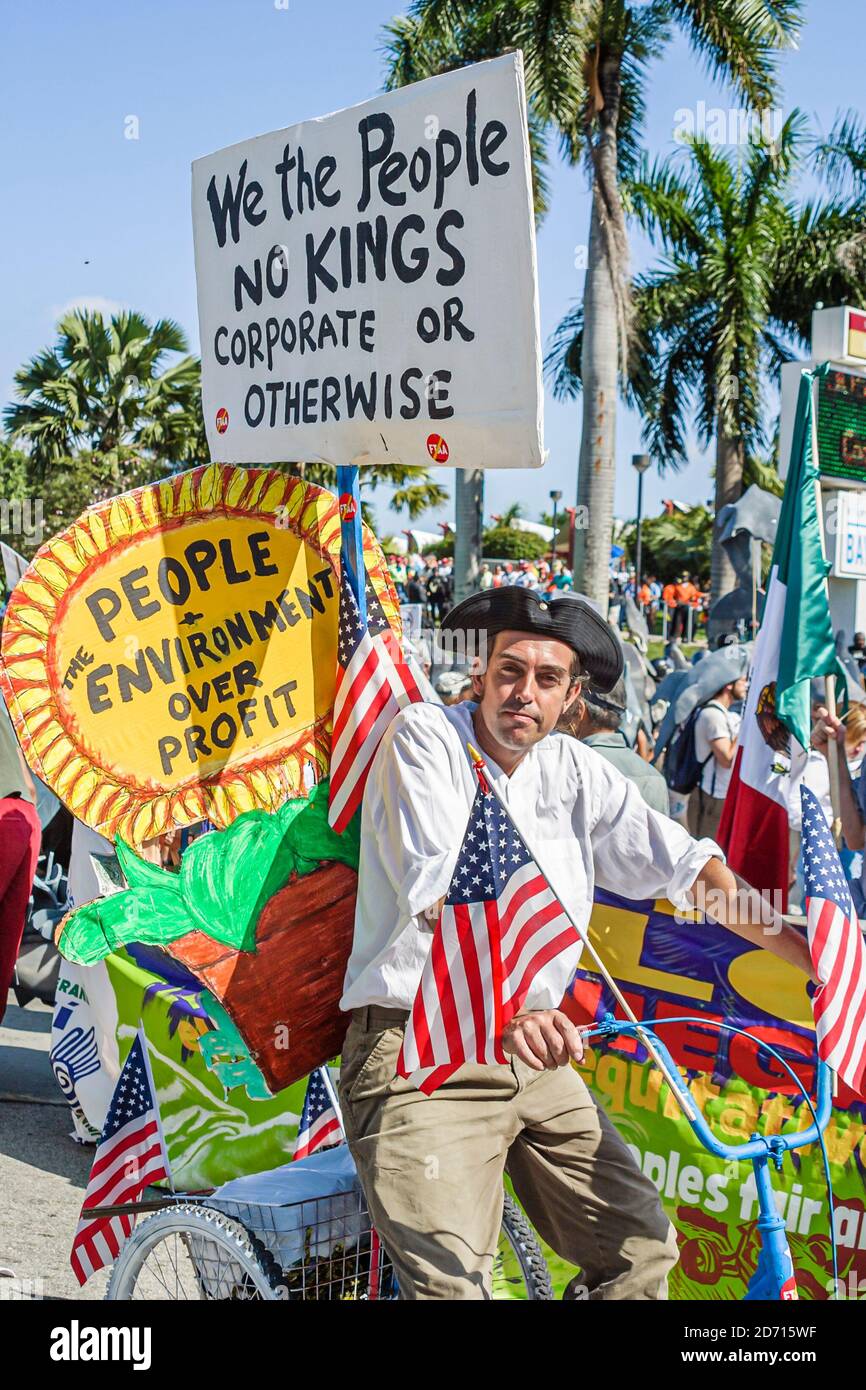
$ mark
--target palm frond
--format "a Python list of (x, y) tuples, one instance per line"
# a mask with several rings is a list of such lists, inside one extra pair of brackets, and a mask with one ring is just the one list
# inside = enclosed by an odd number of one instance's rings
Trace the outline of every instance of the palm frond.
[(803, 7), (800, 0), (668, 0), (672, 14), (684, 31), (694, 52), (703, 59), (712, 78), (730, 82), (749, 107), (758, 111), (766, 110), (775, 98), (777, 58), (780, 50), (795, 46), (803, 21)]

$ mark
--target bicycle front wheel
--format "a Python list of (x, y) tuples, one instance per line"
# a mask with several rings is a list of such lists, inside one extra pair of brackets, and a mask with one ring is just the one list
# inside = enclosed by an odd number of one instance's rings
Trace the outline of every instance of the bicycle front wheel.
[(266, 1250), (238, 1222), (198, 1203), (177, 1203), (141, 1220), (119, 1251), (105, 1297), (109, 1300), (178, 1301), (275, 1301), (285, 1296), (278, 1267)]

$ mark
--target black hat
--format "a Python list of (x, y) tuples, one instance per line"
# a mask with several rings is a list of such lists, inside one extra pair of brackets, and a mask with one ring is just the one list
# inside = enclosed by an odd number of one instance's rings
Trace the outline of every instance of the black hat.
[(452, 608), (442, 622), (442, 629), (453, 631), (486, 631), (491, 637), (503, 630), (517, 630), (564, 642), (580, 655), (584, 671), (590, 676), (594, 687), (602, 692), (610, 691), (623, 671), (623, 655), (621, 646), (610, 626), (586, 601), (567, 594), (550, 601), (525, 588), (509, 586), (484, 591), (470, 596)]

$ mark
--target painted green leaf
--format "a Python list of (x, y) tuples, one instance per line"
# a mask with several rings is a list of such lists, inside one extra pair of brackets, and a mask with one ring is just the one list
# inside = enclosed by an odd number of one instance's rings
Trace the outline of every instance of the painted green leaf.
[(170, 872), (139, 858), (130, 847), (118, 841), (117, 853), (130, 888), (112, 896), (83, 906), (71, 914), (60, 941), (61, 955), (77, 963), (90, 964), (127, 942), (166, 944), (194, 929), (201, 930), (217, 941), (237, 949), (254, 950), (256, 924), (267, 901), (296, 874), (302, 877), (323, 862), (339, 861), (358, 869), (360, 812), (340, 836), (334, 833), (327, 824), (328, 782), (316, 785), (308, 798), (297, 798), (285, 804), (274, 814), (256, 810), (241, 815), (227, 829), (200, 837), (184, 852), (179, 873)]

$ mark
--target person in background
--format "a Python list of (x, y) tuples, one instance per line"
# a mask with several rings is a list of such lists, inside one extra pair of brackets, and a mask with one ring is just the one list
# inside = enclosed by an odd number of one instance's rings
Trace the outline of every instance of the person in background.
[(691, 793), (688, 810), (688, 827), (693, 836), (714, 838), (717, 833), (735, 757), (741, 718), (731, 707), (745, 699), (747, 679), (743, 676), (723, 686), (702, 708), (695, 723), (695, 755), (703, 767), (698, 787)]
[[(855, 703), (850, 705), (845, 722), (845, 758), (851, 782), (856, 786), (862, 770), (866, 748), (866, 703)], [(863, 852), (849, 847), (843, 837), (840, 856), (846, 875), (852, 885), (859, 884), (863, 870)]]
[(634, 783), (646, 804), (665, 815), (669, 814), (669, 795), (667, 785), (661, 773), (630, 748), (620, 727), (627, 708), (627, 698), (624, 680), (621, 676), (609, 694), (602, 695), (587, 687), (558, 723), (558, 730), (577, 738), (598, 753)]
[(852, 644), (848, 648), (849, 653), (854, 661), (857, 665), (862, 679), (864, 672), (864, 666), (866, 666), (866, 633), (860, 632), (855, 632)]
[(428, 584), (428, 601), (433, 621), (440, 623), (451, 607), (453, 602), (453, 571), (450, 565), (443, 563), (438, 566), (431, 580)]
[(502, 587), (508, 587), (515, 585), (517, 578), (517, 574), (511, 561), (506, 561), (504, 565), (502, 577)]
[(492, 588), (498, 588), (502, 587), (505, 581), (505, 572), (502, 565), (497, 565), (494, 570), (493, 575)]
[(480, 590), (485, 591), (494, 586), (494, 576), (490, 569), (489, 564), (483, 563), (481, 567), (478, 586)]
[[(811, 740), (811, 746), (828, 759), (828, 742), (832, 737), (839, 745), (839, 779), (841, 827), (847, 849), (860, 856), (859, 877), (855, 874), (853, 862), (848, 868), (855, 908), (861, 920), (866, 916), (866, 856), (863, 852), (866, 841), (866, 768), (861, 757), (860, 771), (855, 775), (850, 771), (848, 760), (847, 727), (853, 717), (853, 711), (843, 720), (836, 716), (831, 716), (823, 705), (816, 705)], [(856, 705), (855, 710), (859, 711), (862, 706)]]
[(471, 676), (465, 672), (446, 670), (439, 675), (434, 684), (435, 691), (441, 698), (443, 705), (450, 706), (455, 705), (472, 698), (473, 689)]
[(33, 780), (18, 743), (5, 702), (0, 695), (0, 1022), (4, 1015), (8, 993), (24, 929), (27, 910), (40, 849), (41, 828), (36, 809), (36, 792)]
[(663, 587), (661, 591), (661, 601), (666, 612), (668, 622), (667, 633), (668, 640), (673, 640), (672, 636), (673, 630), (673, 621), (676, 608), (676, 585), (672, 582), (668, 582)]
[(685, 637), (688, 629), (688, 616), (690, 608), (694, 608), (698, 599), (698, 590), (691, 580), (688, 574), (684, 572), (680, 577), (675, 587), (675, 606), (670, 636), (672, 640)]
[(648, 581), (651, 598), (651, 616), (653, 620), (657, 614), (662, 597), (662, 587), (655, 575), (650, 575)]
[(405, 588), (407, 602), (413, 604), (419, 604), (426, 609), (427, 599), (426, 591), (422, 575), (416, 570), (411, 570), (408, 575)]
[(850, 706), (844, 721), (845, 727), (845, 757), (849, 773), (855, 779), (861, 770), (866, 750), (866, 703), (855, 703)]
[(400, 602), (407, 602), (405, 588), (407, 576), (407, 566), (397, 554), (392, 553), (388, 557), (388, 566), (390, 575)]
[[(801, 787), (806, 786), (817, 798), (829, 824), (833, 821), (829, 771), (826, 758), (814, 748), (810, 747), (806, 752), (806, 758), (794, 775), (788, 774), (788, 811), (790, 859), (788, 911), (798, 913), (803, 911), (805, 884), (805, 868), (802, 853), (802, 814)], [(821, 700), (812, 700), (811, 711), (813, 723), (820, 717)], [(840, 857), (846, 872), (853, 855), (840, 847)]]

